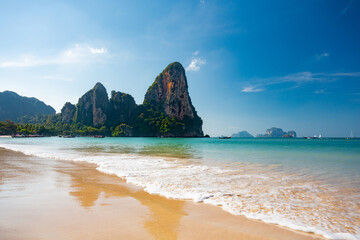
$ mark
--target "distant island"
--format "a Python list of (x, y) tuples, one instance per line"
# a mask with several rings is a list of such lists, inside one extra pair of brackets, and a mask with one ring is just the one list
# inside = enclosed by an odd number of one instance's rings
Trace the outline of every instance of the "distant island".
[[(265, 134), (259, 134), (255, 137), (259, 138), (296, 138), (297, 136), (295, 131), (293, 130), (286, 132), (285, 132), (280, 128), (273, 127), (271, 128), (266, 130)], [(231, 138), (254, 138), (254, 136), (249, 133), (246, 131), (240, 131), (237, 133), (235, 133), (231, 135)]]
[[(23, 124), (18, 126), (20, 132), (27, 134), (34, 133), (48, 135), (60, 135), (65, 134), (86, 136), (91, 135), (118, 136), (171, 137), (203, 137), (202, 124), (202, 120), (198, 115), (191, 101), (188, 91), (188, 85), (185, 70), (179, 62), (173, 62), (166, 67), (156, 78), (145, 94), (143, 104), (137, 105), (133, 97), (127, 93), (112, 91), (110, 99), (104, 86), (99, 82), (90, 90), (79, 98), (78, 102), (75, 106), (67, 101), (59, 114), (54, 114), (55, 110), (36, 99), (44, 110), (41, 109), (36, 111), (32, 108), (28, 111), (19, 111), (15, 110), (16, 114), (3, 111), (2, 119), (11, 120), (30, 124)], [(14, 129), (13, 123), (8, 121), (0, 126), (0, 134), (9, 134), (9, 130), (5, 130), (1, 132), (1, 129), (7, 129), (6, 124), (9, 124), (9, 129)], [(10, 100), (0, 102), (0, 110), (4, 109)]]
[(234, 138), (253, 138), (255, 137), (246, 131), (240, 131), (240, 132), (232, 134), (231, 137)]
[(293, 130), (286, 132), (285, 132), (280, 128), (273, 127), (269, 129), (267, 129), (265, 134), (258, 134), (257, 137), (266, 138), (296, 138), (297, 136), (295, 131)]

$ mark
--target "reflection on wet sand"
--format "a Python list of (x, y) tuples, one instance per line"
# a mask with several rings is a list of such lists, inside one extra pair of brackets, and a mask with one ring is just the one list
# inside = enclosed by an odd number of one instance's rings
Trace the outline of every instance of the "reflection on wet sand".
[(232, 215), (212, 206), (176, 200), (171, 200), (155, 195), (151, 195), (136, 187), (126, 183), (118, 177), (101, 173), (95, 169), (95, 165), (31, 157), (19, 153), (6, 150), (0, 148), (0, 209), (0, 239), (14, 240), (33, 239), (49, 239), (56, 240), (69, 239), (76, 240), (89, 239), (189, 239), (193, 240), (202, 239), (213, 240), (217, 239), (262, 240), (314, 240), (313, 236), (307, 236), (279, 228), (275, 226), (248, 220), (242, 217)]
[(5, 150), (1, 148), (0, 149), (0, 185), (5, 184), (6, 181), (10, 180), (10, 179), (19, 181), (29, 179), (31, 174), (35, 173), (34, 168), (39, 166), (41, 165), (39, 162), (35, 161), (31, 161), (31, 157), (27, 157), (19, 154), (17, 157), (18, 161), (8, 161), (8, 159), (13, 157), (13, 152)]
[[(100, 173), (92, 166), (85, 164), (81, 168), (77, 167), (70, 167), (64, 170), (62, 167), (57, 171), (67, 174), (71, 177), (71, 190), (70, 195), (75, 197), (81, 206), (88, 209), (96, 205), (96, 200), (120, 197), (129, 197), (136, 200), (149, 209), (149, 216), (145, 218), (144, 226), (155, 239), (177, 239), (178, 232), (178, 228), (181, 218), (187, 214), (182, 210), (186, 202), (177, 200), (170, 200), (160, 196), (155, 195), (151, 195), (135, 187), (131, 187), (122, 180), (117, 177)], [(69, 165), (73, 163), (65, 163)]]

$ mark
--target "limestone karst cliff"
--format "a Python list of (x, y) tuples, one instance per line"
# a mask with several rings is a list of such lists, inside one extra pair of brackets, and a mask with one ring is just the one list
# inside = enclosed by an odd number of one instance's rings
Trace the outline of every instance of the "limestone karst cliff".
[(173, 117), (186, 123), (184, 127), (184, 132), (186, 136), (203, 136), (202, 125), (202, 121), (192, 104), (190, 96), (189, 96), (187, 79), (185, 74), (185, 70), (179, 62), (173, 62), (166, 67), (156, 78), (152, 85), (148, 89), (145, 96), (144, 103), (149, 105), (156, 106), (161, 110), (163, 110), (169, 117)]
[(109, 101), (107, 92), (105, 88), (101, 83), (97, 83), (94, 88), (90, 90), (81, 97), (78, 102), (76, 106), (75, 121), (87, 125), (97, 127), (105, 124), (106, 123), (109, 107)]
[(293, 130), (286, 132), (285, 132), (280, 128), (273, 127), (269, 129), (267, 129), (265, 134), (260, 134), (256, 136), (259, 137), (276, 138), (283, 138), (281, 137), (288, 138), (296, 138), (297, 136), (295, 131)]
[(188, 84), (183, 66), (179, 62), (175, 62), (168, 65), (162, 73), (157, 77), (152, 85), (147, 90), (143, 104), (137, 105), (134, 99), (131, 95), (120, 92), (112, 91), (109, 100), (105, 87), (100, 83), (97, 84), (80, 98), (76, 106), (69, 103), (65, 104), (61, 112), (61, 122), (68, 123), (82, 124), (86, 126), (99, 127), (105, 126), (110, 129), (115, 129), (116, 136), (153, 136), (158, 137), (162, 136), (171, 137), (203, 137), (202, 124), (202, 120), (198, 115), (191, 101), (188, 90)]
[(111, 93), (109, 111), (109, 120), (111, 124), (116, 126), (122, 123), (129, 123), (131, 120), (132, 115), (133, 115), (137, 105), (133, 97), (129, 94), (124, 93), (120, 92), (112, 91)]
[(70, 103), (71, 102), (66, 102), (62, 109), (61, 110), (61, 122), (66, 123), (72, 123), (74, 119), (73, 118), (76, 112), (76, 106)]
[(190, 97), (188, 91), (188, 86), (184, 68), (179, 62), (175, 62), (168, 65), (164, 71), (158, 75), (154, 82), (148, 89), (146, 93), (144, 102), (154, 103), (162, 105), (165, 112), (168, 116), (174, 117), (182, 120), (186, 116), (193, 118), (196, 114), (194, 107), (192, 105)]

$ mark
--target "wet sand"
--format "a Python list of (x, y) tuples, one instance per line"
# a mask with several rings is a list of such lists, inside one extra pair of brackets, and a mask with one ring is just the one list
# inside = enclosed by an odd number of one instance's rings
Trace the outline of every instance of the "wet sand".
[(128, 184), (118, 177), (102, 173), (96, 170), (96, 166), (91, 164), (66, 161), (58, 161), (33, 157), (0, 148), (0, 239), (75, 239), (220, 239), (290, 240), (324, 239), (316, 235), (294, 231), (258, 221), (249, 220), (244, 217), (231, 215), (220, 208), (200, 203), (169, 199), (156, 195), (151, 195), (136, 186)]

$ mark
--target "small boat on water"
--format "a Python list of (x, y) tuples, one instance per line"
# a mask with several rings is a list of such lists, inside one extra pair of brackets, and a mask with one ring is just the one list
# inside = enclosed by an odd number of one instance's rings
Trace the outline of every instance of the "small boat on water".
[(220, 137), (218, 138), (220, 139), (230, 139), (232, 137), (222, 136)]
[(75, 136), (71, 135), (64, 135), (61, 137), (66, 138), (75, 138)]
[(106, 136), (98, 135), (96, 135), (92, 137), (96, 138), (104, 138)]
[(31, 134), (27, 136), (31, 138), (38, 137), (44, 137), (44, 135), (35, 134)]
[(312, 137), (302, 137), (305, 139), (315, 139)]
[(23, 138), (27, 136), (20, 134), (16, 134), (11, 136), (13, 138)]

